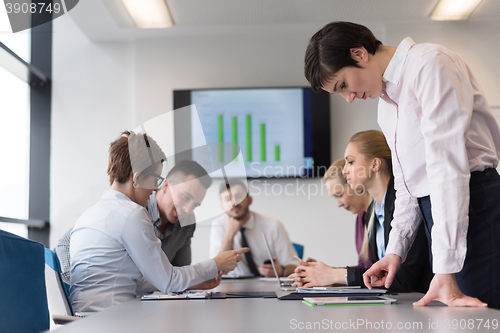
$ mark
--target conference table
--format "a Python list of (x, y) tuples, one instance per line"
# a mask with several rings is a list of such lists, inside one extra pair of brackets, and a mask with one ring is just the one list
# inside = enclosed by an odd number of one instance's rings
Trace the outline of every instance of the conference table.
[[(214, 332), (221, 333), (262, 332), (333, 331), (372, 332), (388, 331), (401, 332), (500, 332), (500, 311), (486, 308), (449, 308), (436, 301), (425, 307), (415, 308), (411, 304), (423, 296), (419, 293), (401, 293), (389, 296), (397, 299), (396, 304), (388, 305), (316, 306), (307, 305), (300, 300), (281, 300), (274, 298), (183, 299), (173, 300), (142, 301), (137, 299), (113, 307), (57, 328), (57, 333), (144, 332)], [(223, 292), (256, 291), (275, 291), (281, 294), (277, 282), (263, 281), (256, 279), (244, 279), (240, 280), (223, 280), (215, 290)]]

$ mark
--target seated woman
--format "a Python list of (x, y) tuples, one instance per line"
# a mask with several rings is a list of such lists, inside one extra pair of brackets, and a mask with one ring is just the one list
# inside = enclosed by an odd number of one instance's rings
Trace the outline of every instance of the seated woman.
[[(356, 249), (358, 253), (358, 265), (355, 267), (366, 268), (372, 267), (372, 261), (368, 245), (368, 239), (366, 235), (367, 220), (366, 216), (366, 212), (372, 200), (370, 194), (362, 187), (357, 191), (351, 188), (347, 182), (343, 174), (345, 163), (343, 158), (332, 163), (323, 178), (324, 182), (329, 194), (336, 199), (338, 207), (342, 207), (347, 210), (357, 215), (355, 230), (355, 237)], [(338, 280), (345, 276), (337, 269), (335, 273), (339, 274)], [(316, 261), (309, 257), (307, 261)]]
[(224, 252), (213, 258), (194, 265), (179, 267), (173, 267), (163, 251), (144, 207), (153, 189), (157, 189), (162, 183), (162, 164), (166, 159), (164, 153), (154, 140), (145, 134), (137, 134), (126, 131), (110, 145), (108, 172), (110, 179), (110, 189), (105, 191), (100, 201), (83, 213), (74, 226), (71, 236), (70, 252), (71, 260), (71, 275), (70, 298), (74, 312), (85, 312), (98, 311), (134, 298), (147, 292), (158, 290), (164, 293), (183, 290), (208, 280), (206, 287), (215, 287), (220, 281), (220, 272), (233, 270), (241, 259), (238, 254), (247, 252), (248, 248)]
[[(346, 165), (343, 172), (349, 185), (354, 189), (363, 187), (374, 199), (367, 212), (368, 219), (367, 234), (371, 257), (375, 263), (384, 256), (390, 233), (395, 201), (394, 179), (392, 173), (391, 153), (384, 136), (380, 131), (371, 130), (358, 133), (352, 136), (346, 149), (345, 156)], [(405, 261), (396, 275), (390, 290), (400, 292), (418, 291), (427, 292), (432, 275), (424, 227), (420, 225), (417, 235)], [(321, 262), (303, 263), (289, 277), (294, 279), (296, 285), (305, 287), (322, 286), (336, 284), (364, 286), (362, 275), (367, 269), (358, 267), (332, 268)]]

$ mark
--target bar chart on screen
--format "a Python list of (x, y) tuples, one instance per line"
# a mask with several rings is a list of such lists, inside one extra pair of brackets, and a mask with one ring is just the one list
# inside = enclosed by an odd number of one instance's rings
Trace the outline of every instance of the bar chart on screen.
[[(248, 176), (253, 177), (260, 177), (275, 176), (281, 172), (285, 176), (295, 176), (300, 173), (300, 169), (304, 164), (304, 149), (303, 92), (301, 88), (289, 89), (269, 89), (215, 90), (206, 90), (192, 93), (192, 102), (196, 106), (203, 133), (192, 132), (192, 141), (195, 145), (197, 141), (204, 139), (208, 142), (218, 142), (218, 151), (215, 155), (219, 163), (232, 161), (238, 158), (239, 151), (235, 147), (240, 147)], [(232, 149), (225, 149), (224, 142), (229, 142), (233, 144)]]
[[(253, 152), (257, 150), (252, 149), (252, 114), (245, 114), (243, 118), (245, 122), (244, 126), (245, 130), (244, 137), (246, 145), (245, 144), (246, 149), (245, 160), (249, 162), (255, 161), (266, 162), (280, 162), (280, 144), (276, 144), (281, 140), (275, 141), (272, 144), (273, 148), (272, 152), (273, 156), (268, 156), (266, 145), (266, 122), (260, 122), (258, 125), (259, 131), (258, 133), (259, 137), (258, 148), (259, 156), (256, 158), (253, 157)], [(217, 114), (217, 137), (221, 148), (219, 150), (219, 162), (223, 162), (225, 158), (222, 143), (229, 139), (226, 133), (225, 135), (224, 122), (224, 114)], [(240, 140), (238, 140), (238, 122), (239, 124), (238, 115), (230, 115), (231, 129), (230, 134), (231, 142), (235, 145), (231, 155), (231, 159), (236, 159), (238, 152), (236, 148)], [(278, 137), (282, 134), (274, 132), (273, 136)]]

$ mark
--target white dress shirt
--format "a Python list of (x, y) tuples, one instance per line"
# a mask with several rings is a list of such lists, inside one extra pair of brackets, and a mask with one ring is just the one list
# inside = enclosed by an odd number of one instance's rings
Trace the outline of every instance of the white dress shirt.
[(165, 253), (161, 250), (160, 241), (155, 234), (153, 225), (147, 215), (145, 208), (132, 201), (123, 193), (113, 190), (106, 190), (100, 201), (83, 213), (74, 226), (71, 236), (70, 252), (71, 260), (71, 276), (70, 299), (75, 312), (98, 311), (134, 298), (139, 295), (157, 289), (164, 293), (183, 290), (207, 280), (217, 277), (218, 271), (215, 261), (210, 259), (194, 265), (181, 267), (172, 267)]
[[(281, 266), (292, 265), (299, 265), (298, 260), (294, 259), (297, 254), (282, 223), (277, 219), (252, 212), (250, 218), (244, 225), (246, 238), (254, 261), (257, 268), (264, 263), (265, 260), (269, 260), (269, 256), (266, 247), (262, 234), (264, 233), (269, 244), (272, 255), (277, 258)], [(210, 249), (210, 256), (216, 256), (220, 251), (225, 232), (228, 219), (228, 214), (223, 214), (212, 222), (211, 228)], [(252, 275), (247, 262), (245, 255), (242, 255), (243, 259), (238, 264), (235, 270), (227, 274), (230, 276), (245, 276)], [(239, 232), (234, 236), (233, 243), (233, 249), (241, 248), (241, 233)]]
[(466, 254), (469, 204), (469, 180), (471, 171), (480, 171), (497, 166), (500, 146), (500, 133), (496, 122), (477, 81), (464, 61), (457, 55), (444, 47), (433, 44), (415, 44), (411, 38), (405, 38), (398, 47), (383, 76), (385, 87), (379, 102), (378, 122), (384, 133), (391, 149), (397, 196), (390, 240), (385, 253), (394, 253), (405, 259), (408, 250), (416, 235), (421, 218), (417, 198), (430, 196), (434, 224), (432, 234), (433, 271), (440, 274), (455, 273), (462, 269)]

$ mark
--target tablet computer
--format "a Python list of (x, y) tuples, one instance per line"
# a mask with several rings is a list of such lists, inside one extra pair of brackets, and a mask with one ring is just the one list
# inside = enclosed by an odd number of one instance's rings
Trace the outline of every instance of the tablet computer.
[(303, 302), (309, 305), (317, 305), (321, 306), (328, 305), (363, 305), (361, 304), (370, 305), (389, 305), (396, 302), (396, 299), (391, 298), (383, 296), (349, 296), (345, 297), (330, 297), (304, 298)]

